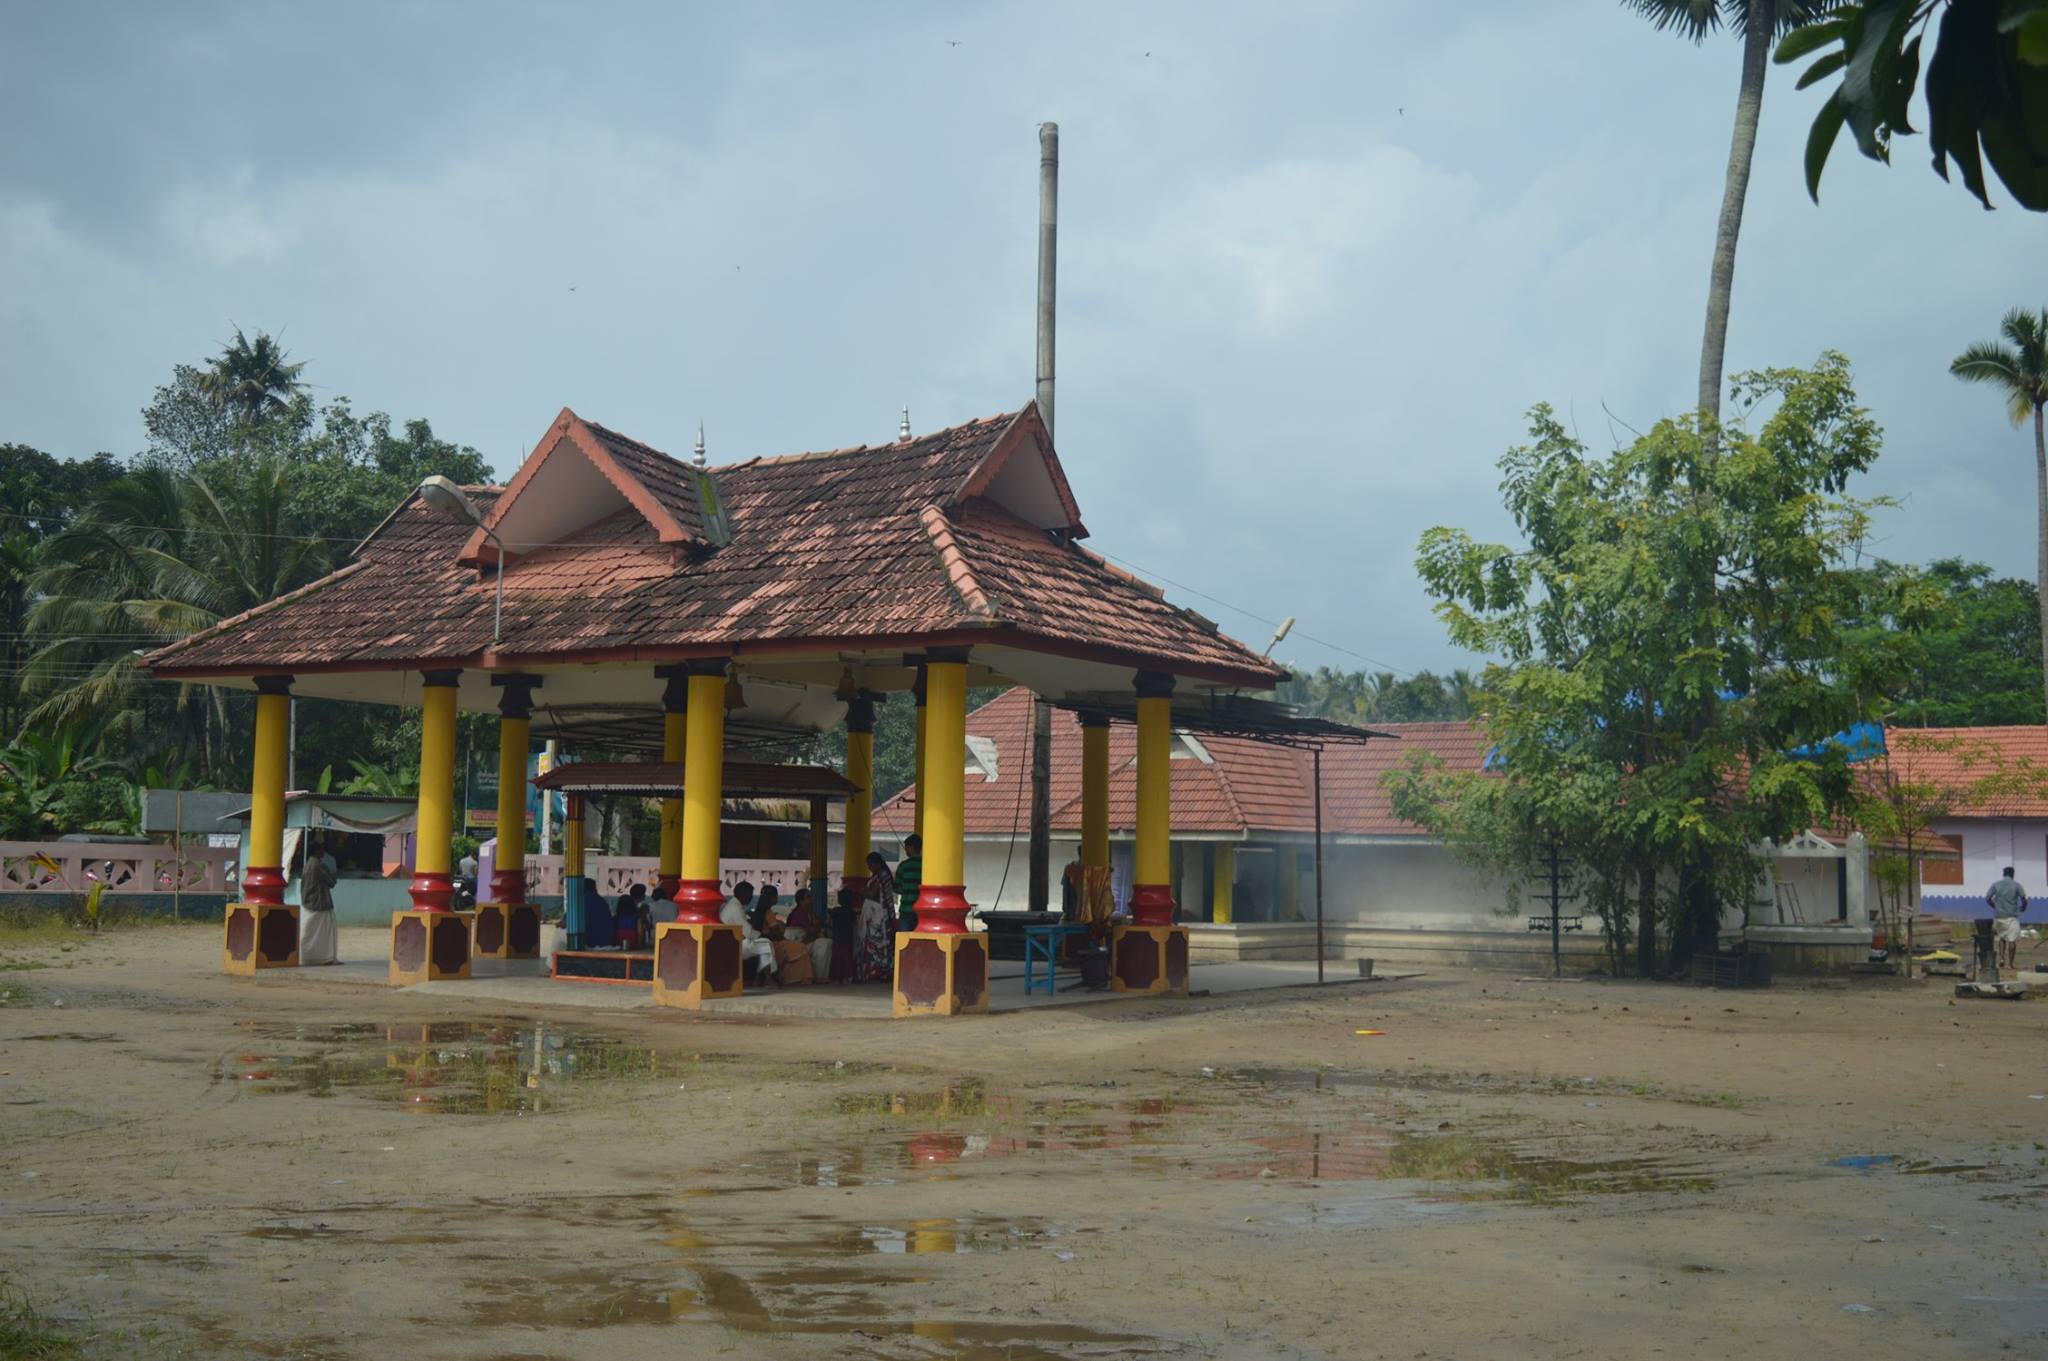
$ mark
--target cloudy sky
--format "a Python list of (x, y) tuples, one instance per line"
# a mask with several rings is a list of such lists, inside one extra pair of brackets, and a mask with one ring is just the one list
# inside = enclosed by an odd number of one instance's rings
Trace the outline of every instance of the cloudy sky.
[[(1437, 523), (1501, 534), (1493, 466), (1535, 401), (1550, 400), (1595, 445), (1689, 405), (1739, 57), (1732, 38), (1692, 48), (1604, 0), (1362, 4), (56, 5), (7, 0), (0, 85), (0, 436), (70, 456), (140, 447), (139, 408), (176, 363), (208, 356), (236, 325), (279, 332), (317, 386), (479, 447), (507, 474), (563, 404), (680, 455), (704, 420), (714, 461), (889, 439), (904, 402), (919, 430), (1019, 406), (1031, 396), (1038, 122), (1062, 125), (1058, 447), (1100, 547), (1259, 647), (1280, 615), (1301, 617), (1284, 660), (1408, 670), (1469, 662), (1444, 642), (1411, 568), (1418, 532)], [(1989, 394), (1947, 377), (1946, 361), (2016, 304), (2041, 305), (2044, 221), (2010, 206), (1989, 214), (1930, 174), (1919, 141), (1888, 171), (1840, 147), (1816, 208), (1800, 184), (1799, 152), (1817, 97), (1778, 72), (1768, 93), (1737, 278), (1729, 368), (1807, 363), (1829, 346), (1848, 352), (1888, 448), (1865, 492), (1901, 496), (1878, 551), (1907, 560), (1962, 552), (2031, 575), (2034, 543), (2030, 451)]]

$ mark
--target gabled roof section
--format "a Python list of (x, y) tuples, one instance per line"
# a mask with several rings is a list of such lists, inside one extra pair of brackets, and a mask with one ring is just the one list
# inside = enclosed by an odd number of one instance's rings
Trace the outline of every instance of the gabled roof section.
[(1052, 446), (1051, 440), (1034, 402), (1017, 413), (997, 441), (945, 503), (952, 507), (978, 500), (998, 506), (1038, 529), (1062, 532), (1069, 540), (1087, 537), (1078, 506)]
[[(496, 503), (486, 523), (514, 556), (557, 544), (629, 507), (647, 523), (660, 543), (674, 547), (709, 546), (702, 528), (697, 473), (664, 453), (581, 418), (566, 406)], [(466, 566), (495, 562), (496, 550), (482, 528), (472, 532), (459, 560)]]

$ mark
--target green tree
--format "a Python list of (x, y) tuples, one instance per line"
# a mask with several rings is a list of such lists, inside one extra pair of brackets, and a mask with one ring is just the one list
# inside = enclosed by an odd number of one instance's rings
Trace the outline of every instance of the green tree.
[(305, 362), (290, 362), (288, 355), (273, 337), (260, 331), (252, 342), (238, 326), (233, 338), (200, 379), (202, 390), (224, 411), (235, 426), (254, 430), (287, 413), (305, 385), (301, 376)]
[(1810, 21), (1829, 7), (1825, 0), (1623, 0), (1662, 31), (1674, 32), (1698, 44), (1725, 23), (1743, 38), (1741, 74), (1713, 253), (1698, 382), (1698, 407), (1718, 420), (1736, 253), (1773, 39)]
[[(1867, 647), (1892, 636), (1903, 636), (1910, 648), (1910, 669), (1887, 723), (1895, 727), (1969, 726), (2043, 723), (2041, 616), (2038, 593), (2032, 581), (1994, 577), (1989, 567), (1952, 558), (1939, 560), (1920, 570), (1881, 561), (1859, 572), (1859, 601), (1842, 622), (1850, 647)], [(1896, 612), (1902, 601), (1922, 621), (1917, 629), (1901, 635)]]
[(27, 652), (27, 615), (31, 598), (30, 584), (42, 543), (62, 528), (66, 518), (77, 510), (96, 487), (121, 475), (124, 468), (105, 452), (88, 459), (64, 461), (24, 444), (0, 444), (0, 740), (16, 732), (26, 711), (22, 699), (21, 672)]
[[(1655, 973), (1657, 917), (1669, 920), (1675, 966), (1714, 940), (1724, 904), (1747, 905), (1759, 878), (1755, 847), (1826, 821), (1849, 797), (1847, 755), (1825, 738), (1881, 711), (1911, 658), (1899, 637), (1850, 649), (1841, 625), (1861, 586), (1850, 565), (1874, 503), (1844, 497), (1845, 484), (1878, 456), (1880, 433), (1856, 400), (1846, 359), (1827, 353), (1816, 367), (1738, 375), (1732, 386), (1737, 418), (1721, 427), (1695, 416), (1665, 421), (1609, 457), (1594, 457), (1541, 405), (1531, 414), (1532, 441), (1502, 458), (1504, 503), (1525, 541), (1519, 546), (1479, 542), (1461, 530), (1438, 527), (1422, 536), (1417, 567), (1455, 644), (1504, 660), (1486, 669), (1487, 729), (1498, 749), (1493, 773), (1447, 775), (1409, 813), (1430, 827), (1486, 826), (1475, 805), (1507, 800), (1490, 822), (1530, 829), (1516, 838), (1491, 832), (1494, 862), (1511, 871), (1536, 838), (1553, 837), (1612, 902), (1634, 878), (1638, 970)], [(1895, 613), (1910, 629), (1917, 612), (1902, 604)]]
[[(2035, 0), (1872, 0), (1834, 6), (1828, 18), (1790, 33), (1778, 47), (1776, 61), (1786, 64), (1820, 52), (1798, 81), (1801, 89), (1837, 74), (1842, 78), (1814, 118), (1805, 150), (1805, 178), (1814, 199), (1827, 158), (1846, 124), (1863, 155), (1888, 164), (1894, 139), (1915, 133), (1909, 114), (1916, 89), (1925, 95), (1933, 168), (1946, 181), (1952, 159), (1965, 188), (1989, 208), (1985, 161), (2018, 203), (2032, 211), (2048, 211), (2048, 35), (2048, 7)], [(1941, 17), (1922, 85), (1921, 44), (1937, 13)]]
[[(2043, 411), (2048, 405), (2048, 308), (2035, 313), (2016, 308), (2007, 313), (2000, 325), (2001, 340), (1974, 343), (1951, 363), (1950, 372), (1961, 380), (1994, 385), (2015, 427), (2023, 427), (2031, 417), (2037, 468), (2037, 591), (2048, 590), (2048, 440), (2044, 440)], [(2048, 634), (2048, 601), (2043, 601), (2042, 630)], [(2044, 663), (2042, 678), (2044, 695), (2048, 695), (2048, 663)], [(2048, 89), (2044, 89), (2043, 112), (2048, 115)]]
[[(283, 594), (326, 570), (326, 545), (289, 529), (287, 468), (274, 459), (243, 470), (223, 466), (206, 473), (146, 467), (101, 488), (75, 520), (45, 544), (38, 561), (28, 624), (36, 646), (25, 669), (26, 686), (40, 699), (28, 717), (31, 723), (61, 724), (79, 718), (138, 712), (139, 654)], [(231, 749), (228, 704), (218, 688), (181, 686), (178, 698), (205, 774), (217, 769)]]

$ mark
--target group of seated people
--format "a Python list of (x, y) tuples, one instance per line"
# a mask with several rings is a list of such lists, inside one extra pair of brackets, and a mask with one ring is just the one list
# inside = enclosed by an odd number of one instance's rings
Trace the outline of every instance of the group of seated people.
[[(893, 967), (893, 937), (898, 931), (913, 929), (917, 838), (911, 837), (902, 869), (893, 873), (880, 852), (869, 855), (870, 877), (841, 889), (830, 912), (819, 910), (808, 887), (796, 889), (787, 914), (778, 911), (782, 891), (772, 883), (757, 889), (750, 881), (738, 882), (720, 910), (720, 921), (741, 928), (743, 960), (749, 985), (889, 981)], [(609, 906), (591, 881), (585, 879), (582, 906), (584, 948), (652, 949), (657, 926), (677, 920), (677, 906), (662, 888), (636, 884)]]

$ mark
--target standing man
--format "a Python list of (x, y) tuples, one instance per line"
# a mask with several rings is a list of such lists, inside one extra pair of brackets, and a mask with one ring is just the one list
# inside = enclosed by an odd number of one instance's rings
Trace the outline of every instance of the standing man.
[(898, 930), (908, 932), (917, 930), (915, 906), (921, 890), (922, 877), (921, 854), (921, 836), (913, 833), (903, 841), (904, 855), (894, 872), (893, 885), (899, 904)]
[(1995, 913), (1993, 923), (1995, 958), (2000, 971), (2017, 969), (2017, 953), (2020, 936), (2020, 918), (2028, 904), (2028, 898), (2016, 881), (2014, 868), (2008, 866), (1984, 897)]

